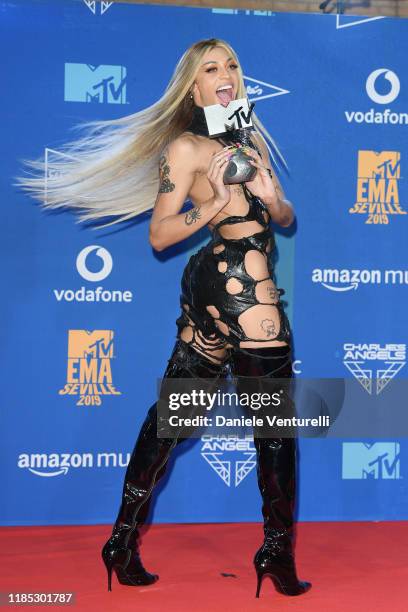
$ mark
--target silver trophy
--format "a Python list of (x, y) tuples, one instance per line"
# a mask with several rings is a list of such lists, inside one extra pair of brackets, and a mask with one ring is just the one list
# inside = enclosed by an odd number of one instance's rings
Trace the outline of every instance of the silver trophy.
[[(231, 157), (224, 172), (223, 179), (224, 184), (234, 184), (248, 182), (254, 179), (258, 169), (250, 163), (254, 158), (250, 156), (249, 145), (242, 144), (243, 146), (232, 148), (232, 157)], [(244, 143), (246, 139), (244, 135), (240, 140)], [(241, 133), (247, 130), (240, 130)]]
[(248, 98), (241, 98), (231, 101), (226, 108), (219, 104), (204, 107), (205, 114), (208, 131), (210, 137), (224, 137), (232, 146), (231, 151), (232, 155), (224, 171), (223, 180), (224, 184), (234, 184), (246, 182), (253, 180), (257, 172), (257, 168), (251, 164), (251, 150), (254, 148), (250, 138), (250, 132), (253, 128), (251, 117), (255, 102), (249, 103)]

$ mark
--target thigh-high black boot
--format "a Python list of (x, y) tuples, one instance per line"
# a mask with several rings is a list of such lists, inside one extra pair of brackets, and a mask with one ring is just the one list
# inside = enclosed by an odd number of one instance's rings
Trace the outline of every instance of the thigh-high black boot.
[[(157, 438), (157, 402), (149, 410), (140, 431), (126, 471), (120, 509), (110, 537), (102, 549), (102, 557), (108, 572), (108, 590), (111, 590), (111, 576), (113, 568), (120, 583), (135, 586), (153, 584), (158, 578), (157, 574), (152, 574), (146, 571), (141, 562), (137, 541), (139, 535), (138, 527), (142, 525), (148, 513), (148, 506), (153, 488), (165, 471), (167, 462), (174, 447), (185, 438)], [(184, 342), (177, 340), (163, 378), (218, 378), (227, 376), (226, 366), (211, 362)]]
[[(257, 470), (258, 484), (262, 497), (262, 512), (264, 520), (264, 542), (255, 555), (254, 562), (257, 578), (256, 598), (259, 594), (263, 577), (269, 575), (278, 591), (286, 595), (299, 595), (310, 589), (311, 583), (298, 580), (296, 572), (293, 547), (294, 525), (294, 512), (296, 481), (296, 441), (293, 437), (279, 438), (264, 438), (254, 430), (254, 439), (257, 455)], [(239, 391), (256, 388), (256, 377), (279, 378), (288, 378), (292, 377), (291, 350), (289, 346), (244, 349), (245, 352), (236, 352), (233, 358), (232, 367)]]

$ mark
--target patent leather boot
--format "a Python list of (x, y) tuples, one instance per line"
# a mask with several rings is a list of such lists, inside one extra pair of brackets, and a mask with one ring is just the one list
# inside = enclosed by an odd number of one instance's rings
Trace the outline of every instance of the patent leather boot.
[(141, 561), (138, 547), (131, 549), (129, 545), (122, 544), (121, 540), (126, 541), (126, 531), (121, 532), (117, 526), (114, 534), (105, 544), (102, 550), (102, 558), (108, 571), (108, 590), (111, 591), (112, 577), (112, 570), (115, 570), (119, 583), (131, 586), (151, 585), (158, 580), (158, 575), (147, 572), (144, 567)]
[[(123, 487), (121, 506), (110, 537), (102, 549), (102, 557), (108, 573), (108, 590), (111, 591), (111, 576), (114, 569), (120, 583), (131, 586), (150, 585), (158, 580), (158, 575), (147, 572), (142, 563), (138, 544), (139, 532), (138, 528), (144, 523), (148, 513), (148, 507), (153, 489), (165, 472), (168, 460), (173, 448), (186, 438), (159, 438), (157, 434), (157, 402), (150, 408), (140, 431), (126, 471)], [(163, 378), (217, 378), (226, 376), (226, 367), (210, 362), (185, 343), (178, 340), (170, 358)]]
[[(259, 597), (263, 578), (268, 575), (272, 580), (277, 591), (283, 594), (293, 596), (303, 594), (311, 588), (311, 583), (299, 580), (297, 576), (293, 551), (294, 547), (294, 513), (296, 482), (296, 439), (292, 437), (284, 438), (264, 438), (256, 436), (258, 430), (254, 429), (254, 440), (257, 456), (257, 472), (258, 484), (262, 499), (262, 512), (264, 520), (264, 542), (254, 556), (254, 564), (257, 577), (256, 597)], [(291, 347), (280, 346), (260, 349), (246, 349), (245, 353), (239, 353), (234, 360), (234, 373), (239, 376), (274, 378), (292, 378)], [(248, 382), (238, 378), (237, 384), (240, 389), (248, 388)]]
[(294, 528), (293, 518), (295, 495), (296, 439), (291, 438), (255, 439), (258, 459), (258, 483), (263, 501), (262, 511), (264, 518), (264, 542), (253, 558), (257, 577), (256, 597), (259, 597), (262, 581), (267, 574), (272, 580), (275, 587), (280, 593), (292, 596), (304, 593), (311, 588), (311, 583), (299, 580), (297, 576), (293, 550)]
[(122, 584), (131, 586), (150, 585), (158, 580), (158, 575), (146, 571), (141, 561), (138, 542), (139, 534), (138, 526), (142, 525), (146, 512), (144, 505), (148, 500), (152, 489), (156, 481), (155, 475), (166, 461), (176, 440), (158, 440), (156, 436), (156, 405), (154, 404), (149, 410), (141, 429), (127, 468), (123, 487), (121, 507), (110, 537), (102, 549), (102, 557), (108, 572), (108, 590), (111, 591), (111, 580), (112, 570), (115, 570), (118, 581)]
[(270, 529), (265, 531), (265, 537), (264, 542), (255, 555), (254, 560), (254, 564), (257, 576), (257, 582), (256, 597), (259, 597), (261, 587), (264, 576), (269, 576), (272, 580), (277, 591), (285, 595), (294, 596), (302, 594), (308, 591), (311, 587), (311, 583), (306, 581), (299, 580), (297, 576), (293, 552), (293, 543), (291, 534), (285, 530), (277, 531), (279, 530)]

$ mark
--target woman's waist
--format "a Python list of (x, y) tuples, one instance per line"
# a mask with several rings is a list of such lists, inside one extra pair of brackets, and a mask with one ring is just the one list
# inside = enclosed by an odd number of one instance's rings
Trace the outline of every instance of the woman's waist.
[(210, 240), (205, 246), (209, 248), (219, 245), (223, 245), (227, 248), (234, 249), (245, 249), (249, 244), (253, 248), (257, 248), (260, 250), (265, 250), (269, 243), (271, 248), (274, 244), (273, 233), (269, 227), (253, 233), (247, 236), (231, 237), (222, 236), (219, 231), (215, 230), (214, 231)]

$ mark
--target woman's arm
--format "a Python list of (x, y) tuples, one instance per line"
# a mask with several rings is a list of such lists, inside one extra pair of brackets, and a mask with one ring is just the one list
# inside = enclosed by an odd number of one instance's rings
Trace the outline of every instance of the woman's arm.
[(252, 181), (245, 184), (251, 192), (262, 200), (266, 206), (274, 222), (284, 227), (288, 227), (293, 223), (294, 217), (294, 212), (291, 203), (286, 199), (281, 185), (277, 177), (272, 168), (267, 147), (261, 135), (256, 132), (253, 136), (261, 152), (261, 158), (255, 151), (251, 151), (251, 156), (255, 158), (254, 164), (258, 169), (257, 177)]
[(197, 145), (187, 138), (180, 137), (172, 142), (163, 152), (159, 162), (159, 173), (160, 179), (159, 190), (150, 224), (149, 233), (150, 243), (155, 250), (160, 251), (188, 237), (206, 225), (230, 201), (230, 192), (229, 187), (223, 184), (222, 177), (229, 152), (226, 148), (213, 156), (207, 174), (209, 180), (214, 192), (212, 197), (189, 210), (185, 213), (179, 213), (191, 190), (198, 167)]

